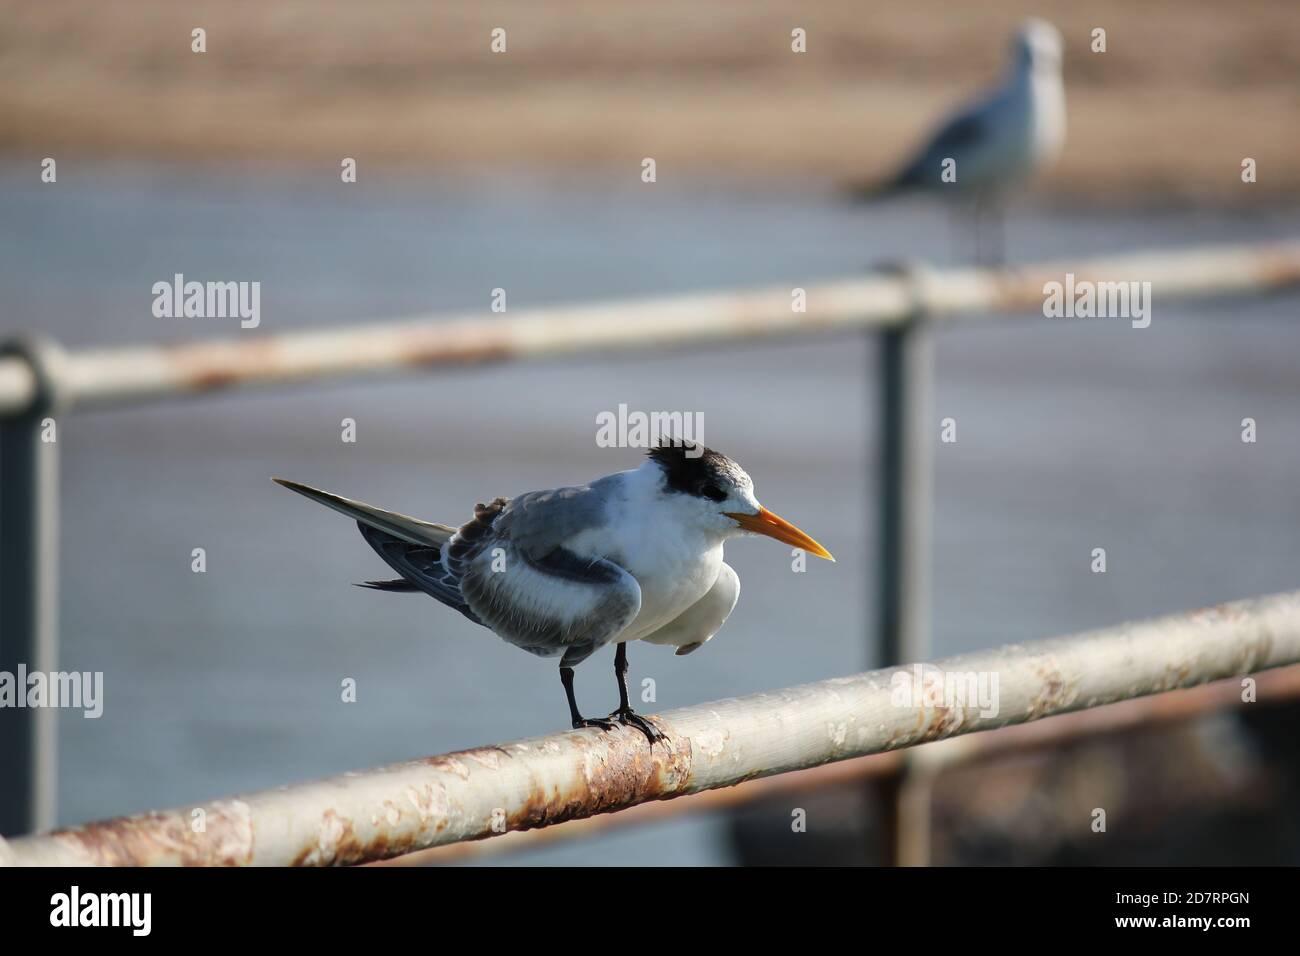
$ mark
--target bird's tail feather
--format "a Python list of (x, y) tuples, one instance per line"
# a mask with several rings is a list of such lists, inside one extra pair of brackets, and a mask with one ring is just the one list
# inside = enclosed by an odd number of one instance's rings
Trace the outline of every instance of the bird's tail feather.
[(418, 593), (421, 589), (406, 579), (399, 578), (392, 580), (358, 582), (354, 586), (390, 592), (405, 592)]
[(377, 508), (364, 503), (348, 499), (299, 483), (279, 478), (272, 478), (276, 483), (305, 496), (366, 525), (385, 532), (401, 540), (414, 544), (440, 548), (456, 533), (456, 529)]
[(894, 200), (907, 193), (915, 184), (906, 175), (895, 175), (888, 178), (866, 182), (849, 183), (843, 190), (843, 194), (848, 201), (857, 205), (867, 205)]

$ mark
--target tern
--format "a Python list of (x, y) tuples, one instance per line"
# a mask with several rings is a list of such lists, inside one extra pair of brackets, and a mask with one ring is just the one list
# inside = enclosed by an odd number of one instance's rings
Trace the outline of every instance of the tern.
[[(650, 449), (639, 468), (609, 475), (582, 485), (535, 491), (475, 505), (473, 518), (458, 528), (402, 515), (281, 478), (272, 480), (355, 520), (364, 539), (400, 577), (359, 585), (386, 592), (423, 592), (522, 649), (543, 657), (560, 656), (559, 669), (573, 727), (613, 728), (615, 722), (638, 728), (652, 744), (664, 736), (653, 723), (633, 711), (628, 698), (627, 642), (638, 640), (675, 647), (678, 656), (696, 651), (717, 633), (736, 605), (741, 587), (736, 572), (722, 560), (726, 540), (741, 535), (765, 535), (833, 562), (833, 556), (813, 538), (758, 503), (750, 476), (732, 459), (709, 448), (678, 439)], [(602, 646), (616, 643), (615, 667), (620, 706), (606, 718), (583, 718), (574, 696), (574, 668)]]
[(1021, 23), (1013, 38), (1011, 64), (1005, 77), (995, 89), (954, 113), (913, 157), (882, 185), (867, 190), (862, 198), (875, 199), (910, 193), (929, 193), (973, 200), (977, 246), (980, 212), (989, 207), (1000, 214), (1008, 195), (1058, 158), (1065, 139), (1065, 94), (1062, 76), (1063, 44), (1058, 29), (1044, 20), (1032, 18)]

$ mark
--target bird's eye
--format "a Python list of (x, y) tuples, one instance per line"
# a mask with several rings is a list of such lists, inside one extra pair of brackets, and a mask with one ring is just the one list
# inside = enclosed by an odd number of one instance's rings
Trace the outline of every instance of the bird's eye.
[(725, 491), (715, 484), (705, 484), (701, 490), (703, 495), (708, 498), (714, 501), (719, 502), (726, 500), (727, 496)]

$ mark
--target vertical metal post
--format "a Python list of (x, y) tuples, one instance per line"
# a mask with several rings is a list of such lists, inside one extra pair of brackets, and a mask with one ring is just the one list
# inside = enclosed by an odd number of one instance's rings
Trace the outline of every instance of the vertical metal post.
[(877, 630), (880, 666), (921, 661), (929, 652), (929, 542), (932, 480), (930, 402), (932, 371), (932, 348), (930, 332), (921, 318), (913, 318), (903, 325), (880, 333), (879, 381), (880, 475), (878, 560), (879, 566), (879, 602)]
[[(13, 675), (16, 693), (26, 702), (27, 686), (21, 675), (39, 671), (48, 673), (57, 669), (58, 483), (57, 440), (57, 433), (48, 429), (56, 406), (52, 361), (59, 354), (52, 344), (18, 342), (0, 345), (0, 355), (16, 355), (28, 361), (37, 383), (35, 401), (20, 414), (0, 419), (0, 671)], [(0, 777), (0, 834), (8, 835), (50, 829), (55, 825), (57, 789), (57, 708), (15, 706), (0, 708), (0, 760), (5, 771)]]
[[(903, 324), (880, 333), (878, 372), (879, 459), (878, 578), (877, 660), (873, 667), (922, 661), (929, 655), (930, 551), (929, 547), (932, 488), (932, 444), (934, 437), (930, 411), (933, 373), (933, 344), (918, 294), (916, 308)], [(896, 865), (926, 865), (929, 860), (929, 780), (911, 772), (909, 760), (900, 775), (880, 787), (887, 858)], [(915, 269), (903, 271), (916, 284), (921, 278)]]

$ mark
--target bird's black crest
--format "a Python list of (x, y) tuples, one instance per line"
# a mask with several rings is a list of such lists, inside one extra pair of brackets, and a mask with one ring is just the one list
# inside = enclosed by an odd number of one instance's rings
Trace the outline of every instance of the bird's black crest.
[(736, 463), (720, 452), (689, 441), (674, 439), (662, 441), (658, 447), (648, 449), (647, 456), (660, 465), (665, 475), (667, 490), (721, 501), (727, 497), (726, 489), (734, 484), (740, 471)]

